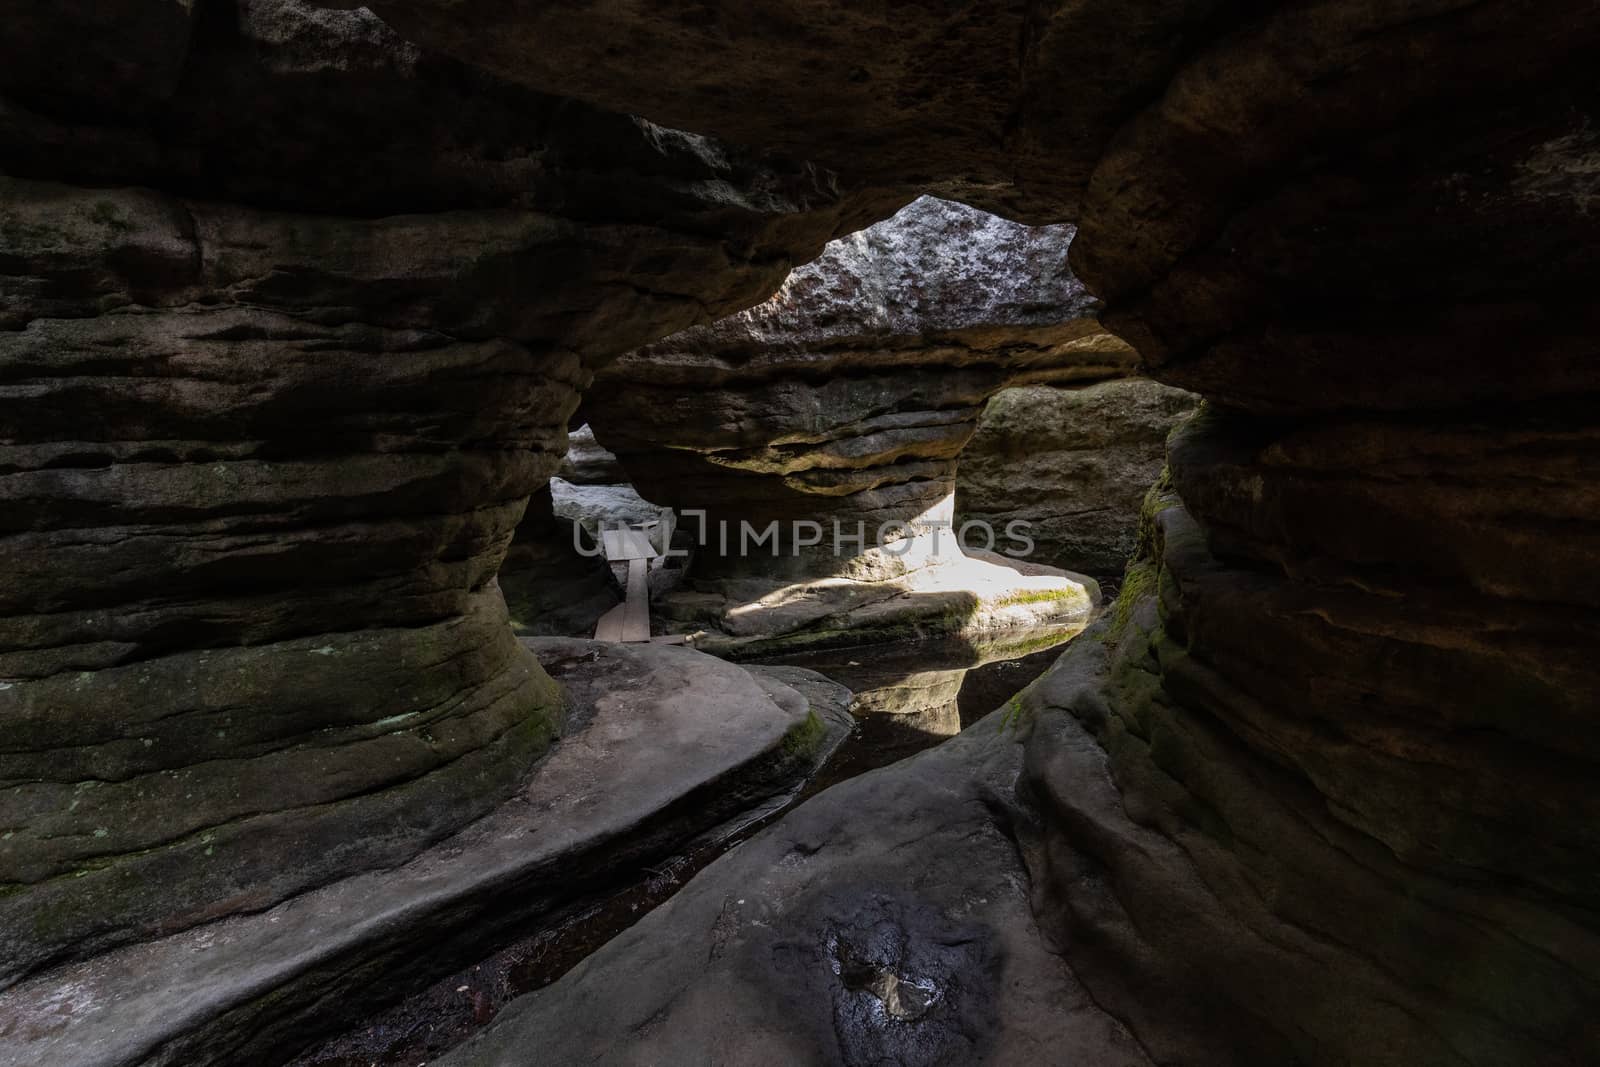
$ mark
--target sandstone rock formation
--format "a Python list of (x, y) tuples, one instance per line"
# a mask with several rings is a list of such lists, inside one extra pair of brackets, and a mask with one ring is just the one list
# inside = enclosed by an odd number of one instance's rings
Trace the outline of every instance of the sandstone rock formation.
[[(955, 9), (910, 7), (896, 1), (719, 4), (694, 8), (581, 0), (555, 7), (532, 0), (496, 0), (490, 18), (464, 16), (457, 0), (374, 0), (373, 9), (406, 36), (521, 84), (569, 95), (614, 111), (647, 112), (656, 121), (812, 160), (876, 186), (892, 186), (952, 198), (1039, 225), (1074, 218), (1103, 149), (1133, 113), (1159, 95), (1182, 61), (1242, 15), (1204, 3), (1159, 2), (1130, 7), (1124, 0), (1087, 0), (1067, 6), (974, 0)], [(1553, 54), (1575, 55), (1570, 36)]]
[[(850, 710), (857, 723), (850, 742), (821, 773), (819, 782), (836, 782), (897, 761), (953, 737), (969, 722), (995, 708), (1044, 669), (1055, 652), (1076, 636), (1075, 628), (1054, 626), (1038, 629), (1012, 628), (991, 634), (987, 640), (967, 637), (802, 652), (762, 661), (813, 670), (851, 690)], [(814, 781), (807, 789), (816, 792), (819, 783)]]
[(1134, 360), (1132, 351), (1097, 326), (1095, 302), (1065, 267), (1071, 227), (1026, 228), (957, 204), (923, 197), (887, 221), (831, 243), (820, 258), (796, 270), (770, 300), (756, 308), (627, 354), (602, 373), (587, 397), (585, 409), (596, 432), (646, 498), (679, 509), (705, 509), (709, 523), (813, 520), (847, 526), (909, 519), (938, 509), (952, 491), (957, 456), (973, 431), (984, 400), (1000, 388), (1017, 383), (1090, 381), (1122, 373)]
[(1596, 939), (1587, 918), (1592, 797), (1576, 764), (1582, 741), (1548, 736), (1594, 689), (1566, 642), (1593, 641), (1592, 631), (1555, 637), (1529, 606), (1506, 601), (1494, 615), (1459, 590), (1385, 592), (1285, 578), (1282, 572), (1220, 563), (1187, 511), (1169, 496), (1151, 510), (1149, 557), (1132, 572), (1113, 626), (1069, 655), (1079, 669), (1044, 678), (1034, 695), (1041, 708), (1022, 781), (1052, 842), (1032, 864), (1037, 910), (1102, 1004), (1129, 1023), (1158, 1060), (1580, 1064), (1596, 1049)]
[[(1593, 363), (1577, 355), (1596, 326), (1593, 306), (1571, 283), (1596, 276), (1592, 99), (1567, 63), (1600, 29), (1591, 9), (1527, 26), (1510, 4), (1434, 10), (1432, 19), (1354, 5), (1271, 14), (1183, 69), (1100, 162), (1073, 253), (1076, 269), (1109, 300), (1105, 321), (1136, 344), (1154, 377), (1204, 393), (1217, 407), (1173, 440), (1169, 492), (1152, 498), (1144, 559), (1125, 587), (1124, 630), (1098, 679), (1055, 696), (1024, 775), (1058, 844), (1037, 871), (1039, 916), (1095, 970), (1086, 980), (1159, 1057), (1224, 1061), (1578, 1063), (1599, 1049), (1600, 964), (1588, 780), (1595, 759), (1584, 715), (1600, 685), (1594, 666), (1593, 529), (1600, 501), (1588, 479)], [(1108, 766), (1119, 793), (1086, 787), (1085, 766)], [(1084, 750), (1082, 725), (1103, 751)]]
[(1021, 387), (1000, 392), (985, 406), (977, 431), (960, 456), (955, 504), (956, 525), (979, 519), (1000, 530), (1015, 521), (1027, 522), (1027, 535), (1035, 544), (1030, 560), (1102, 577), (1119, 577), (1136, 546), (1138, 515), (1145, 493), (1164, 467), (1166, 436), (1197, 402), (1194, 395), (1141, 378), (1095, 383), (1081, 388)]
[(558, 689), (512, 636), (494, 576), (527, 500), (561, 462), (566, 425), (594, 365), (610, 355), (759, 298), (832, 233), (850, 207), (824, 172), (778, 169), (700, 138), (528, 92), (420, 50), (365, 11), (329, 11), (292, 0), (250, 2), (171, 6), (177, 28), (144, 53), (123, 32), (144, 23), (132, 4), (68, 5), (23, 21), (130, 55), (103, 77), (64, 85), (26, 56), (41, 40), (9, 33), (3, 46), (6, 177), (0, 179), (0, 491), (5, 582), (0, 589), (0, 985), (43, 965), (246, 910), (369, 867), (391, 865), (488, 810), (513, 790), (561, 724)]
[[(1578, 651), (1592, 645), (1595, 500), (1586, 478), (1593, 425), (1596, 248), (1593, 56), (1600, 29), (1594, 6), (1333, 1), (1282, 8), (1107, 4), (972, 6), (946, 35), (894, 5), (807, 5), (780, 18), (762, 8), (742, 20), (684, 19), (631, 6), (505, 4), (496, 42), (484, 42), (440, 0), (382, 4), (417, 35), (539, 84), (567, 83), (590, 99), (801, 153), (828, 141), (842, 165), (935, 175), (966, 198), (1039, 223), (1075, 216), (1074, 270), (1107, 304), (1103, 322), (1135, 346), (1152, 378), (1208, 396), (1220, 409), (1174, 457), (1171, 486), (1189, 518), (1151, 518), (1150, 556), (1129, 582), (1122, 630), (1155, 635), (1155, 654), (1117, 642), (1102, 678), (1059, 700), (1031, 741), (1028, 784), (1046, 807), (1036, 909), (1159, 1061), (1576, 1063), (1599, 1048), (1593, 844), (1577, 784), (1593, 772), (1593, 752), (1572, 710), (1592, 703), (1596, 674)], [(675, 78), (667, 56), (688, 50), (718, 59)]]
[(642, 524), (659, 520), (663, 509), (644, 499), (626, 482), (601, 485), (577, 485), (555, 476), (550, 483), (553, 511), (562, 518), (583, 527), (591, 540), (599, 537), (602, 530)]
[(535, 638), (526, 644), (573, 703), (568, 736), (496, 810), (404, 863), (332, 882), (258, 913), (235, 916), (60, 967), (0, 991), (0, 1066), (282, 1063), (324, 1031), (490, 953), (500, 939), (537, 929), (589, 895), (787, 791), (792, 791), (849, 729), (848, 691), (808, 672), (792, 668), (741, 668), (684, 648)]
[(551, 480), (552, 506), (557, 515), (580, 524), (591, 537), (598, 538), (601, 530), (646, 523), (659, 520), (662, 508), (646, 500), (637, 493), (616, 456), (598, 443), (591, 428), (586, 424), (569, 433), (567, 454), (556, 475)]
[[(578, 393), (605, 358), (758, 302), (826, 241), (931, 190), (1035, 224), (1076, 222), (1072, 267), (1154, 379), (1202, 394), (1215, 409), (1178, 442), (1118, 614), (1038, 706), (1021, 785), (1041, 816), (1026, 849), (1032, 909), (1075, 976), (1030, 949), (1015, 882), (973, 869), (927, 898), (946, 913), (975, 908), (987, 931), (947, 917), (918, 931), (952, 949), (937, 973), (993, 974), (993, 962), (1089, 1013), (1081, 1028), (1046, 1013), (1048, 1047), (1111, 1058), (1123, 1027), (1156, 1062), (1584, 1064), (1600, 1049), (1600, 930), (1594, 872), (1595, 394), (1600, 393), (1595, 56), (1600, 14), (1590, 2), (1312, 0), (1308, 3), (802, 4), (372, 0), (376, 13), (275, 0), (140, 3), (9, 4), (0, 53), (0, 457), (0, 723), (0, 984), (50, 963), (252, 909), (345, 873), (398, 863), (510, 794), (558, 721), (554, 685), (509, 635), (493, 577), (526, 500), (555, 467)], [(764, 1047), (833, 1050), (820, 1007), (778, 1021), (738, 978), (785, 935), (876, 925), (882, 910), (839, 911), (823, 886), (781, 927), (738, 926), (695, 966), (651, 956), (650, 986), (721, 989), (720, 1036), (748, 1018)], [(833, 957), (854, 984), (833, 1003), (844, 1020), (935, 969), (921, 955)], [(749, 479), (789, 496), (785, 453), (707, 423), (685, 443), (769, 466)], [(1009, 872), (1009, 840), (971, 822), (978, 798), (956, 788), (917, 795), (955, 809), (993, 871)], [(904, 460), (942, 478), (954, 435), (920, 406)], [(963, 1013), (933, 1047), (961, 1054), (974, 1033), (1028, 1056), (1027, 1030), (985, 1029)], [(798, 484), (877, 492), (846, 447)], [(656, 1040), (684, 1040), (704, 1001), (666, 1003)], [(879, 511), (905, 508), (927, 492), (912, 479), (886, 482)], [(827, 842), (810, 832), (766, 858), (815, 855)], [(714, 924), (722, 903), (707, 889), (682, 911)], [(963, 422), (990, 386), (941, 401)], [(861, 831), (829, 803), (841, 844)], [(562, 1039), (593, 1048), (587, 1024)]]
[(556, 475), (571, 485), (618, 485), (627, 483), (627, 475), (615, 455), (598, 442), (591, 427), (586, 422), (568, 433), (568, 450)]
[[(1042, 570), (1028, 583), (960, 552), (951, 507), (957, 461), (990, 394), (1015, 382), (1086, 382), (1126, 372), (1133, 353), (1097, 326), (1094, 301), (1064, 266), (1071, 227), (1026, 228), (960, 205), (923, 197), (884, 223), (831, 243), (820, 258), (794, 272), (771, 300), (751, 310), (630, 353), (603, 372), (585, 401), (591, 423), (645, 497), (689, 514), (702, 512), (700, 541), (684, 590), (660, 606), (668, 627), (703, 626), (734, 638), (786, 637), (796, 641), (885, 639), (886, 630), (920, 620), (926, 632), (997, 625), (1006, 603), (1046, 603)], [(1008, 621), (1082, 623), (1089, 603), (1070, 577), (1049, 586), (1063, 602), (1060, 610)], [(1006, 547), (984, 538), (979, 548)]]
[(1108, 1067), (1134, 1067), (1152, 1062), (1129, 1030), (1101, 1007), (1041, 935), (1029, 909), (1028, 878), (1016, 843), (1030, 816), (1017, 806), (1013, 785), (1023, 753), (1001, 712), (937, 749), (836, 786), (805, 803), (765, 833), (704, 870), (675, 897), (595, 953), (557, 983), (511, 1004), (479, 1037), (438, 1062), (455, 1067), (507, 1067), (528, 1063), (531, 1054), (553, 1063), (665, 1062), (727, 1067), (760, 1063), (874, 1065), (1085, 1063)]

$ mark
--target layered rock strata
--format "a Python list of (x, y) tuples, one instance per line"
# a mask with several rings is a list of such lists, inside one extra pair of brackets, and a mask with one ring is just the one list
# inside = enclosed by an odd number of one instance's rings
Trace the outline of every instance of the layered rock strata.
[(1100, 996), (1165, 1062), (1582, 1063), (1599, 1049), (1600, 943), (1591, 793), (1596, 629), (1593, 365), (1594, 307), (1575, 282), (1597, 276), (1592, 82), (1569, 64), (1600, 30), (1593, 12), (1571, 8), (1534, 27), (1508, 5), (1402, 12), (1337, 5), (1264, 15), (1179, 72), (1166, 94), (1135, 117), (1099, 165), (1073, 252), (1075, 267), (1107, 300), (1106, 323), (1136, 344), (1154, 377), (1207, 395), (1211, 407), (1172, 439), (1169, 478), (1151, 498), (1141, 562), (1131, 570), (1101, 670), (1086, 683), (1055, 693), (1031, 743), (1024, 786), (1038, 797), (1054, 847), (1036, 868), (1036, 907)]
[(635, 875), (641, 866), (662, 863), (690, 841), (795, 789), (849, 730), (846, 689), (795, 668), (743, 669), (681, 647), (618, 645), (560, 639), (529, 639), (527, 646), (573, 701), (568, 736), (509, 797), (483, 818), (399, 865), (338, 880), (267, 909), (131, 945), (38, 975), (0, 993), (0, 1064), (10, 1067), (284, 1062), (324, 1033), (492, 952), (504, 940), (524, 936)]
[(824, 778), (836, 781), (901, 760), (958, 734), (964, 725), (1005, 697), (1046, 666), (1051, 651), (1076, 637), (1076, 627), (1048, 627), (1036, 630), (1016, 628), (996, 632), (988, 641), (962, 638), (799, 653), (768, 661), (819, 671), (851, 690), (850, 710), (858, 723), (851, 746), (827, 769)]
[[(1151, 524), (1150, 555), (1131, 574), (1119, 625), (1158, 638), (1155, 650), (1114, 641), (1104, 676), (1059, 699), (1032, 739), (1026, 783), (1046, 808), (1034, 906), (1089, 982), (1161, 1062), (1572, 1063), (1594, 1058), (1595, 904), (1586, 802), (1573, 788), (1593, 772), (1586, 727), (1574, 716), (1596, 687), (1580, 653), (1594, 625), (1591, 467), (1594, 395), (1596, 96), (1591, 68), (1600, 22), (1591, 5), (1379, 4), (1341, 0), (1282, 8), (1104, 4), (964, 10), (952, 25), (914, 18), (898, 5), (812, 6), (732, 24), (595, 4), (561, 10), (511, 2), (491, 47), (437, 0), (393, 0), (411, 32), (508, 71), (515, 55), (529, 84), (568, 82), (592, 100), (645, 102), (676, 122), (794, 148), (831, 140), (842, 156), (964, 186), (961, 195), (1041, 223), (1076, 218), (1073, 269), (1106, 304), (1103, 322), (1137, 348), (1151, 377), (1207, 396), (1216, 410), (1175, 453), (1169, 488), (1187, 507)], [(972, 105), (939, 122), (940, 78), (959, 65), (955, 86)], [(720, 59), (676, 78), (662, 66), (687, 47)], [(525, 59), (533, 37), (567, 42)], [(962, 63), (939, 62), (942, 47), (962, 48)]]
[[(1065, 266), (1071, 227), (1026, 228), (954, 203), (924, 197), (886, 221), (830, 244), (821, 257), (795, 271), (772, 298), (756, 308), (627, 354), (601, 373), (584, 407), (594, 429), (646, 498), (681, 510), (702, 509), (709, 523), (838, 522), (849, 531), (934, 514), (953, 491), (957, 457), (975, 429), (983, 404), (997, 389), (1019, 383), (1088, 381), (1120, 374), (1133, 364), (1134, 353), (1095, 322), (1097, 305)], [(780, 553), (792, 549), (790, 533), (780, 528)]]
[[(67, 85), (34, 62), (3, 63), (5, 176), (0, 181), (0, 543), (6, 575), (0, 605), (0, 985), (42, 966), (248, 910), (364, 869), (395, 864), (509, 796), (561, 725), (559, 690), (513, 637), (494, 577), (529, 497), (558, 466), (579, 392), (605, 357), (758, 299), (833, 233), (848, 207), (827, 175), (802, 166), (782, 171), (702, 139), (517, 88), (416, 48), (365, 11), (331, 11), (289, 0), (174, 6), (158, 47), (135, 53), (125, 33), (147, 25), (131, 5), (70, 5), (24, 23), (140, 57)], [(7, 34), (6, 56), (41, 47), (37, 36)]]
[[(897, 3), (705, 6), (374, 0), (380, 16), (279, 3), (33, 5), (0, 45), (6, 171), (27, 211), (4, 217), (7, 419), (7, 575), (23, 574), (7, 613), (4, 676), (6, 832), (43, 827), (4, 860), (8, 974), (147, 930), (272, 897), (286, 856), (370, 863), (305, 834), (184, 860), (164, 916), (137, 915), (152, 894), (91, 896), (107, 847), (159, 853), (150, 796), (61, 815), (62, 789), (237, 758), (259, 771), (266, 747), (314, 760), (310, 738), (390, 729), (394, 716), (484, 698), (408, 768), (483, 748), (468, 725), (528, 739), (552, 719), (538, 675), (521, 682), (486, 582), (544, 455), (543, 428), (566, 424), (471, 388), (416, 391), (417, 419), (386, 422), (413, 369), (442, 352), (564, 396), (588, 361), (763, 298), (796, 257), (920, 189), (956, 195), (1037, 224), (1077, 220), (1073, 266), (1155, 379), (1206, 395), (1217, 411), (1174, 456), (1171, 488), (1187, 507), (1154, 518), (1102, 678), (1052, 700), (1033, 735), (1023, 785), (1043, 808), (1032, 905), (1086, 984), (1160, 1062), (1569, 1063), (1595, 1059), (1594, 853), (1581, 783), (1594, 765), (1583, 709), (1593, 687), (1593, 400), (1596, 395), (1596, 10), (1586, 3), (1325, 0), (1292, 6), (1089, 3), (917, 8)], [(182, 543), (235, 534), (250, 511), (288, 523), (242, 571), (204, 551), (101, 571), (74, 551), (113, 530), (107, 560), (152, 526), (184, 521)], [(151, 373), (151, 321), (206, 333), (254, 401), (139, 403), (187, 375)], [(361, 531), (384, 551), (337, 553), (342, 522), (384, 525), (384, 461), (417, 441), (399, 481), (443, 469), (409, 513), (454, 516), (417, 543)], [(386, 762), (323, 771), (301, 762), (270, 779), (292, 803), (353, 813)], [(813, 160), (894, 191), (862, 213), (840, 205), (832, 175), (774, 164), (619, 115), (625, 112)], [(377, 352), (304, 394), (273, 386), (281, 351), (308, 335), (311, 352)], [(339, 460), (340, 492), (274, 479), (265, 505), (243, 467)], [(267, 686), (250, 691), (252, 650), (299, 652), (349, 651), (350, 669), (264, 667)], [(437, 833), (433, 802), (415, 826), (351, 816), (356, 852)], [(403, 577), (361, 620), (319, 582)], [(146, 727), (193, 699), (205, 724), (172, 746)], [(223, 796), (202, 808), (259, 829), (249, 801)], [(849, 972), (886, 994), (894, 957)], [(17, 903), (58, 891), (96, 916)], [(1048, 1047), (1101, 1053), (1097, 1038), (1060, 1031)], [(294, 610), (245, 610), (245, 591), (289, 598)], [(71, 395), (35, 368), (48, 359), (74, 369)], [(792, 1045), (832, 1049), (826, 1031), (783, 1031)], [(425, 632), (449, 623), (467, 638), (462, 653)], [(220, 466), (241, 477), (223, 493), (200, 489)], [(251, 404), (288, 403), (262, 434)], [(704, 428), (714, 448), (765, 449)], [(565, 92), (611, 114), (529, 93)], [(422, 663), (460, 677), (430, 686)]]
[[(923, 197), (886, 222), (832, 243), (820, 258), (793, 273), (774, 297), (757, 308), (630, 353), (601, 374), (585, 404), (591, 423), (646, 498), (676, 508), (700, 533), (685, 588), (660, 607), (670, 626), (698, 625), (736, 637), (789, 635), (807, 641), (861, 629), (860, 640), (883, 639), (871, 615), (894, 612), (897, 626), (916, 616), (934, 633), (941, 615), (952, 616), (946, 630), (1051, 621), (1049, 614), (1002, 621), (1005, 601), (1043, 603), (1047, 589), (961, 550), (951, 504), (958, 460), (989, 395), (1016, 382), (1085, 382), (1125, 373), (1133, 353), (1097, 326), (1096, 305), (1064, 265), (1071, 227), (1027, 228), (948, 202)], [(1056, 574), (1062, 621), (1080, 621), (1086, 600), (1072, 576)], [(1013, 548), (1004, 529), (971, 537), (979, 549)]]
[(1146, 491), (1164, 467), (1167, 434), (1195, 407), (1196, 396), (1141, 377), (1070, 388), (1037, 386), (1009, 389), (996, 394), (985, 407), (977, 431), (961, 454), (956, 483), (955, 520), (958, 526), (978, 519), (999, 530), (1021, 521), (1034, 545), (1031, 560), (1105, 578), (1119, 578), (1137, 543), (1138, 514)]

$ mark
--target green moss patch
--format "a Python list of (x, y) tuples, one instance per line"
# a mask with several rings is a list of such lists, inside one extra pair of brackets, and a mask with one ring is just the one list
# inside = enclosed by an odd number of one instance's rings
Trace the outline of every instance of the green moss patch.
[(1159, 576), (1159, 568), (1148, 560), (1139, 560), (1130, 564), (1114, 606), (1112, 622), (1105, 632), (1104, 641), (1110, 645), (1120, 640), (1131, 620), (1133, 612), (1140, 601), (1155, 594)]
[(782, 750), (786, 756), (798, 760), (810, 761), (814, 759), (827, 733), (826, 726), (815, 710), (809, 710), (805, 719), (788, 730), (781, 741)]

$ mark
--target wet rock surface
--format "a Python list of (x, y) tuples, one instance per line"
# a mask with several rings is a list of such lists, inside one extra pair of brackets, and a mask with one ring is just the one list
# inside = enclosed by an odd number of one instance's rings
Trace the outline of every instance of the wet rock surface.
[(785, 575), (780, 567), (777, 575), (709, 579), (691, 575), (654, 605), (654, 613), (667, 631), (690, 631), (697, 647), (732, 658), (747, 659), (818, 649), (881, 645), (916, 639), (959, 639), (977, 648), (1005, 644), (1010, 636), (1024, 641), (1027, 634), (1045, 628), (1071, 635), (1089, 624), (1102, 601), (1098, 583), (1091, 578), (979, 550), (960, 554), (947, 548), (935, 555), (926, 537), (899, 546), (904, 554), (869, 553), (839, 575), (823, 578)]
[(1011, 797), (1023, 752), (996, 714), (934, 750), (828, 789), (702, 872), (671, 900), (549, 987), (515, 1002), (479, 1037), (440, 1061), (452, 1065), (522, 1064), (536, 1057), (554, 1062), (746, 1064), (756, 1062), (836, 1064), (939, 1064), (1055, 1062), (1063, 1050), (1094, 1064), (1131, 1065), (1149, 1062), (1125, 1029), (1095, 1005), (1066, 964), (1044, 942), (1028, 908), (1028, 881), (1014, 836), (1020, 813)]

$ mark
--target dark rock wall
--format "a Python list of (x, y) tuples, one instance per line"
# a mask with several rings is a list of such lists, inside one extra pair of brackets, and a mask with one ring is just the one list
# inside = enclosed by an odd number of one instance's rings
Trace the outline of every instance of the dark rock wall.
[(1157, 0), (1131, 7), (1123, 0), (1015, 3), (975, 0), (954, 4), (908, 4), (895, 0), (748, 3), (725, 0), (686, 6), (580, 0), (555, 6), (533, 0), (491, 0), (464, 18), (457, 0), (380, 0), (373, 9), (409, 37), (516, 82), (745, 144), (768, 145), (880, 184), (956, 199), (1038, 225), (1072, 219), (1103, 148), (1132, 111), (1158, 94), (1185, 53), (1224, 29), (1236, 10), (1215, 0)]
[[(1133, 572), (1104, 669), (1040, 721), (1024, 782), (1048, 811), (1035, 905), (1076, 964), (1100, 961), (1093, 985), (1167, 1062), (1580, 1063), (1595, 1058), (1595, 853), (1581, 784), (1595, 770), (1581, 710), (1593, 706), (1593, 457), (1596, 242), (1596, 5), (1335, 0), (1280, 8), (1206, 3), (964, 6), (943, 26), (962, 49), (963, 108), (941, 108), (928, 79), (953, 68), (925, 33), (938, 19), (887, 5), (712, 6), (687, 17), (631, 5), (499, 3), (502, 36), (486, 43), (441, 0), (385, 3), (412, 33), (524, 79), (754, 143), (835, 144), (841, 166), (889, 164), (941, 191), (1034, 222), (1077, 221), (1072, 268), (1106, 305), (1102, 322), (1137, 348), (1151, 377), (1209, 397), (1214, 411), (1175, 444), (1166, 517), (1149, 519), (1148, 558)], [(716, 55), (694, 75), (673, 75), (668, 55)], [(914, 126), (916, 162), (891, 146)]]
[[(702, 139), (508, 85), (410, 45), (366, 11), (332, 11), (289, 0), (184, 5), (76, 4), (18, 15), (1, 46), (0, 185), (0, 723), (0, 983), (51, 960), (267, 903), (351, 871), (395, 862), (496, 804), (560, 729), (560, 694), (511, 632), (495, 576), (528, 500), (562, 461), (567, 423), (595, 367), (620, 351), (758, 300), (857, 211), (828, 174), (800, 164), (783, 170)], [(123, 59), (60, 82), (36, 53), (57, 38)]]
[[(826, 241), (931, 190), (1037, 224), (1077, 221), (1071, 266), (1155, 379), (1207, 396), (1213, 411), (1181, 437), (1106, 644), (1037, 722), (1022, 785), (1047, 814), (1032, 860), (1035, 910), (1095, 995), (1163, 1062), (1584, 1063), (1599, 1048), (1593, 774), (1596, 307), (1599, 11), (1592, 2), (1322, 0), (1282, 7), (1201, 2), (922, 5), (381, 0), (378, 15), (274, 1), (8, 5), (0, 57), (5, 194), (0, 198), (5, 619), (0, 625), (0, 884), (7, 978), (51, 958), (267, 900), (343, 868), (382, 861), (478, 811), (541, 745), (557, 717), (548, 683), (509, 641), (492, 575), (526, 498), (554, 468), (576, 393), (605, 358), (758, 302)], [(690, 442), (763, 456), (772, 443), (704, 425)], [(834, 169), (772, 160), (623, 116), (629, 113)]]
[(1596, 40), (1597, 11), (1575, 4), (1530, 21), (1519, 5), (1338, 5), (1276, 12), (1216, 43), (1125, 128), (1096, 171), (1073, 252), (1074, 267), (1108, 303), (1104, 321), (1135, 344), (1155, 378), (1204, 393), (1212, 405), (1172, 439), (1169, 478), (1149, 500), (1144, 557), (1131, 571), (1099, 666), (1063, 674), (1032, 740), (1023, 784), (1044, 808), (1053, 839), (1035, 862), (1038, 912), (1095, 978), (1090, 983), (1164, 1060), (1334, 1063), (1584, 1063), (1600, 1049), (1600, 946), (1593, 805), (1596, 605), (1593, 301), (1583, 292), (1597, 274), (1592, 79), (1569, 64)]

